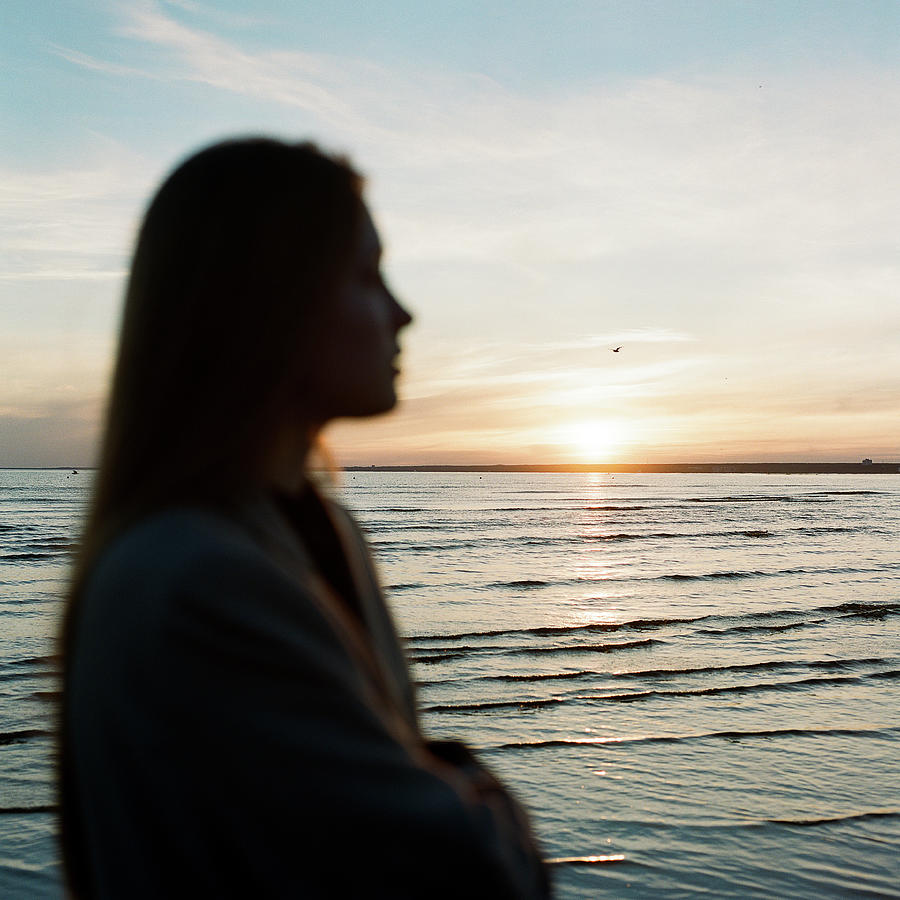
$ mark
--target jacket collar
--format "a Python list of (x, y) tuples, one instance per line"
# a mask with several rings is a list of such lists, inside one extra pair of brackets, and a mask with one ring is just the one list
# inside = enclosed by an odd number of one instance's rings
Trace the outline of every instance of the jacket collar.
[(414, 695), (405, 658), (390, 614), (386, 608), (371, 556), (363, 538), (351, 516), (337, 502), (318, 494), (338, 537), (360, 603), (364, 626), (352, 614), (321, 575), (303, 542), (272, 496), (262, 492), (245, 498), (239, 505), (237, 516), (249, 529), (255, 538), (296, 581), (313, 588), (311, 594), (361, 669), (378, 702), (391, 719), (401, 719), (402, 729), (418, 737), (419, 728)]

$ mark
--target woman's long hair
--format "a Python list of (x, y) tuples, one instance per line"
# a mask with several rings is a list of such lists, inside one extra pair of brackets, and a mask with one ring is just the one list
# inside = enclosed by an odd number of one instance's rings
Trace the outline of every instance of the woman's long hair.
[(182, 503), (227, 503), (253, 487), (273, 448), (277, 428), (292, 403), (299, 404), (313, 355), (317, 315), (327, 306), (348, 266), (362, 220), (362, 179), (345, 161), (324, 154), (311, 144), (289, 144), (262, 137), (221, 142), (188, 158), (165, 181), (150, 204), (139, 233), (130, 274), (93, 498), (80, 544), (63, 623), (63, 690), (60, 711), (59, 779), (63, 860), (70, 886), (76, 895), (87, 890), (83, 851), (72, 815), (71, 775), (67, 758), (65, 691), (69, 653), (82, 587), (99, 552), (126, 526), (156, 509)]

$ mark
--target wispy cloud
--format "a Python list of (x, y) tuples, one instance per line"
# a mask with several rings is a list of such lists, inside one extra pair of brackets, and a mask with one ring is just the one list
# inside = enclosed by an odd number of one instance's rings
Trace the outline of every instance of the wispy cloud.
[[(244, 49), (237, 42), (176, 19), (177, 5), (138, 0), (120, 6), (120, 34), (158, 52), (151, 77), (203, 83), (212, 89), (308, 112), (320, 129), (350, 147), (363, 147), (367, 162), (394, 190), (389, 215), (398, 251), (408, 259), (429, 257), (554, 262), (626, 256), (649, 248), (685, 254), (689, 263), (702, 251), (709, 270), (744, 260), (776, 266), (786, 256), (819, 262), (827, 249), (844, 256), (886, 240), (881, 226), (899, 221), (883, 179), (900, 151), (900, 92), (894, 72), (819, 72), (765, 86), (732, 78), (681, 83), (654, 78), (617, 86), (568, 89), (564, 95), (522, 96), (478, 75), (384, 68), (361, 60), (297, 51)], [(421, 227), (424, 208), (429, 209), (428, 228)]]
[(106, 139), (96, 139), (88, 157), (66, 168), (25, 171), (21, 168), (0, 168), (0, 243), (3, 263), (0, 277), (5, 281), (72, 278), (96, 280), (120, 279), (125, 266), (136, 222), (136, 214), (149, 187), (148, 164), (140, 155)]
[(244, 29), (258, 26), (276, 24), (277, 20), (271, 16), (264, 16), (223, 10), (209, 4), (197, 2), (193, 0), (163, 0), (166, 6), (179, 9), (218, 24), (225, 27), (236, 29)]
[[(485, 436), (537, 428), (537, 416), (631, 413), (672, 434), (677, 416), (693, 430), (696, 447), (704, 446), (700, 427), (744, 428), (819, 429), (802, 411), (814, 407), (849, 423), (855, 409), (858, 432), (877, 427), (864, 411), (894, 409), (877, 384), (893, 385), (887, 363), (900, 353), (900, 265), (896, 253), (900, 208), (893, 185), (900, 151), (900, 67), (879, 70), (849, 63), (831, 71), (793, 70), (759, 82), (734, 73), (571, 85), (524, 95), (477, 74), (383, 65), (299, 49), (261, 49), (238, 32), (241, 18), (190, 0), (136, 0), (116, 5), (118, 54), (106, 58), (74, 48), (56, 50), (75, 67), (124, 84), (139, 78), (165, 98), (206, 90), (214, 100), (253, 101), (231, 119), (234, 131), (255, 130), (259, 120), (288, 134), (312, 132), (333, 148), (349, 149), (371, 175), (370, 195), (388, 243), (391, 275), (420, 316), (408, 362), (407, 411), (374, 427), (372, 443), (413, 440), (420, 449), (445, 439), (485, 447)], [(22, 178), (19, 172), (0, 173), (0, 201), (0, 241), (7, 255), (4, 279), (12, 284), (81, 272), (84, 279), (119, 278), (136, 210), (168, 160), (157, 159), (135, 166), (126, 148), (98, 154), (97, 164)], [(185, 146), (209, 135), (186, 129)], [(896, 425), (885, 421), (880, 430), (900, 439)]]
[(161, 80), (165, 77), (148, 70), (100, 59), (73, 49), (58, 45), (50, 44), (49, 49), (55, 55), (79, 67), (110, 76), (130, 78), (135, 77)]
[(345, 124), (352, 120), (354, 109), (325, 83), (336, 80), (336, 61), (315, 54), (274, 52), (251, 53), (241, 49), (238, 45), (211, 32), (181, 23), (153, 0), (134, 0), (119, 7), (124, 20), (118, 30), (121, 35), (156, 47), (169, 54), (165, 72), (170, 79), (198, 82), (210, 87), (275, 103), (306, 109), (327, 121)]

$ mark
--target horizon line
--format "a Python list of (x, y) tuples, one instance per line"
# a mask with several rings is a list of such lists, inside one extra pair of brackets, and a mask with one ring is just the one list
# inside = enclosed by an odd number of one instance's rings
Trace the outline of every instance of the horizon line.
[[(865, 472), (900, 471), (900, 459), (876, 461), (801, 461), (684, 462), (568, 463), (434, 463), (352, 464), (331, 467), (321, 466), (313, 467), (313, 471), (333, 469), (348, 471), (388, 471), (533, 472), (570, 472), (577, 473), (634, 471), (728, 473), (781, 470), (833, 472)], [(49, 465), (45, 466), (25, 465), (3, 465), (0, 470), (57, 471), (75, 470), (84, 471), (96, 471), (98, 467), (90, 465)]]

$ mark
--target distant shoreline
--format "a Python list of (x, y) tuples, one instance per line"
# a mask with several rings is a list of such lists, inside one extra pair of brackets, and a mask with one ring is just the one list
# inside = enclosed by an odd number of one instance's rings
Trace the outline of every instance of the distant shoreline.
[(345, 466), (343, 472), (405, 472), (532, 473), (557, 473), (568, 474), (591, 473), (633, 473), (770, 474), (900, 474), (900, 463), (811, 463), (708, 463), (610, 464), (454, 465), (399, 465)]
[[(622, 473), (723, 474), (900, 474), (900, 462), (846, 463), (812, 462), (797, 463), (777, 462), (749, 462), (745, 463), (642, 463), (600, 464), (553, 464), (415, 465), (354, 465), (339, 467), (341, 471), (358, 472), (505, 473), (615, 474)], [(94, 467), (48, 466), (0, 466), (0, 470), (71, 471), (74, 467), (81, 471), (94, 471)]]

